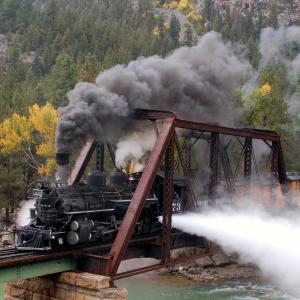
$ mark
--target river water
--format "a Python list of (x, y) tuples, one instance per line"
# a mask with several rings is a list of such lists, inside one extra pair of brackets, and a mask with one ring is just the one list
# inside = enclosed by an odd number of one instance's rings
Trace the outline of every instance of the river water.
[(121, 280), (116, 282), (118, 287), (123, 287), (129, 290), (129, 300), (195, 300), (199, 299), (204, 300), (221, 300), (225, 299), (230, 300), (262, 300), (266, 299), (271, 300), (294, 300), (298, 299), (291, 296), (268, 283), (261, 283), (246, 281), (231, 281), (219, 283), (197, 283), (171, 275), (163, 274), (159, 271), (149, 272), (149, 273)]

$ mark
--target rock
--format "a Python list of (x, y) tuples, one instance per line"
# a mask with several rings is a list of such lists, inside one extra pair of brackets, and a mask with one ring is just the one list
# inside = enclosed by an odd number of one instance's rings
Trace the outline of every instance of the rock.
[(214, 262), (212, 260), (209, 256), (206, 256), (198, 258), (194, 261), (197, 266), (204, 268), (206, 268), (214, 266)]
[(198, 274), (200, 270), (198, 269), (200, 268), (189, 268), (188, 271), (189, 274)]
[(11, 292), (10, 290), (10, 294), (12, 297), (16, 297), (20, 299), (26, 298), (25, 297), (26, 290), (24, 289), (19, 288), (15, 287), (12, 287)]
[(127, 299), (128, 295), (128, 293), (126, 289), (120, 288), (111, 288), (107, 289), (104, 289), (101, 293), (101, 297), (104, 299), (112, 299), (114, 300)]
[(109, 287), (109, 284), (110, 278), (108, 277), (82, 272), (84, 273), (67, 272), (63, 272), (59, 277), (58, 281), (60, 282), (69, 284), (87, 289), (98, 290), (104, 289)]
[(175, 260), (179, 258), (194, 256), (203, 254), (205, 252), (204, 248), (192, 247), (184, 247), (182, 248), (176, 249), (172, 251), (171, 256), (171, 260)]
[(226, 266), (227, 265), (232, 264), (232, 262), (230, 258), (224, 254), (216, 254), (211, 257), (211, 258), (215, 266), (218, 267)]
[(34, 293), (32, 298), (29, 299), (36, 300), (59, 300), (61, 299), (51, 297), (51, 296), (44, 295), (42, 294)]
[(34, 51), (30, 51), (28, 52), (23, 53), (19, 56), (19, 60), (20, 59), (22, 63), (27, 64), (32, 64), (35, 58), (35, 53)]
[(128, 293), (126, 289), (118, 288), (109, 288), (109, 282), (110, 278), (102, 276), (81, 272), (63, 272), (65, 273), (40, 277), (24, 280), (14, 281), (5, 285), (5, 299), (8, 300), (26, 299), (31, 300), (63, 300), (67, 299), (86, 300), (128, 300)]

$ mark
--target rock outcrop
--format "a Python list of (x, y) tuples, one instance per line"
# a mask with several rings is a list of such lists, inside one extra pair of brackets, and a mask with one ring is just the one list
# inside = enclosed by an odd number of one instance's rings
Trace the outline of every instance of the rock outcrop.
[[(247, 11), (251, 11), (255, 19), (257, 19), (260, 13), (263, 17), (268, 17), (270, 13), (271, 2), (275, 2), (272, 0), (214, 0), (216, 7), (223, 11), (228, 4), (232, 10), (236, 10), (240, 13), (246, 15)], [(278, 13), (278, 17), (280, 22), (287, 24), (293, 23), (300, 24), (300, 0), (291, 0), (289, 1), (281, 0), (276, 2)]]
[(0, 33), (0, 71), (2, 71), (4, 70), (6, 66), (5, 62), (8, 46), (8, 39), (6, 35)]

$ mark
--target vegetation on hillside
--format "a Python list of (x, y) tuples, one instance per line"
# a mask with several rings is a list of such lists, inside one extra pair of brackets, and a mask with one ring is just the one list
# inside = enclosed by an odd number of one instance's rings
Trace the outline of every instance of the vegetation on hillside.
[[(56, 108), (67, 103), (66, 93), (79, 81), (93, 82), (99, 72), (116, 64), (125, 64), (138, 57), (156, 54), (163, 56), (179, 46), (195, 44), (195, 33), (200, 36), (211, 30), (219, 31), (225, 40), (245, 44), (248, 50), (247, 56), (255, 68), (259, 63), (258, 41), (261, 28), (267, 25), (278, 27), (276, 12), (274, 7), (268, 19), (261, 17), (255, 23), (250, 12), (242, 16), (226, 7), (224, 14), (214, 9), (212, 0), (205, 0), (202, 9), (197, 8), (192, 0), (139, 0), (137, 5), (133, 5), (133, 1), (127, 0), (47, 0), (43, 1), (23, 0), (0, 0), (0, 32), (9, 38), (9, 46), (6, 57), (6, 63), (0, 74), (0, 200), (8, 200), (12, 203), (23, 197), (23, 192), (39, 174), (52, 176), (55, 169), (54, 156), (54, 139), (57, 117)], [(271, 62), (260, 71), (259, 82), (260, 87), (247, 96), (240, 91), (236, 93), (237, 105), (243, 107), (245, 112), (241, 122), (248, 126), (277, 130), (286, 137), (287, 125), (295, 123), (300, 128), (297, 119), (292, 119), (288, 113), (288, 106), (284, 98), (287, 90), (292, 85), (295, 92), (300, 93), (300, 75), (298, 80), (291, 82), (287, 81), (287, 73), (283, 66), (275, 62)], [(164, 14), (157, 13), (156, 8), (167, 11), (177, 10), (186, 17), (187, 22), (184, 28), (184, 36), (180, 38), (181, 26), (175, 14), (168, 20)], [(295, 157), (296, 151), (288, 151), (290, 166), (300, 169), (300, 157)], [(31, 63), (19, 57), (33, 52), (34, 57)], [(286, 149), (291, 148), (288, 137), (285, 141)], [(291, 57), (300, 48), (290, 50)]]

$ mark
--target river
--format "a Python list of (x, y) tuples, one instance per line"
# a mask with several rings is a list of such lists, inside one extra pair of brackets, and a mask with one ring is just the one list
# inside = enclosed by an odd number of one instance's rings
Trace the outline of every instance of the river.
[(117, 281), (117, 286), (126, 288), (129, 292), (129, 300), (195, 300), (199, 299), (204, 300), (221, 300), (225, 299), (230, 300), (262, 300), (266, 299), (271, 300), (295, 300), (298, 298), (295, 298), (267, 283), (261, 283), (245, 281), (231, 281), (219, 283), (197, 283), (156, 271), (145, 274)]

